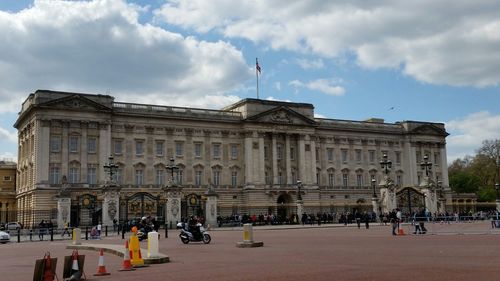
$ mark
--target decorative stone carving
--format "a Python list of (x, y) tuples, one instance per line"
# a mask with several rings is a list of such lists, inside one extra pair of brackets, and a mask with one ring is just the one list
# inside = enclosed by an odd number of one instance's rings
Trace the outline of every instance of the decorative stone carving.
[(277, 111), (272, 114), (270, 118), (271, 118), (272, 121), (283, 123), (292, 123), (292, 119), (290, 117), (288, 112), (282, 111)]

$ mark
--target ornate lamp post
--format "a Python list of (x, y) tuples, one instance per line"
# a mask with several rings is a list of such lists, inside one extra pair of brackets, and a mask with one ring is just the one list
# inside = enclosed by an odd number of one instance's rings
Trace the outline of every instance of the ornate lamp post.
[(170, 163), (167, 165), (165, 165), (166, 170), (172, 171), (171, 172), (171, 180), (172, 186), (175, 186), (175, 182), (174, 173), (179, 170), (179, 167), (175, 164), (175, 160), (172, 156), (172, 158), (170, 158)]
[(303, 185), (301, 181), (299, 180), (297, 180), (297, 192), (298, 190), (297, 197), (297, 217), (298, 221), (300, 221), (302, 217), (303, 211), (303, 202), (301, 192), (302, 187), (303, 189)]
[(119, 167), (118, 165), (114, 163), (114, 159), (113, 155), (110, 155), (108, 159), (108, 163), (104, 165), (103, 166), (103, 167), (105, 171), (108, 175), (108, 183), (111, 187), (112, 186), (116, 185), (116, 178), (114, 177), (116, 174)]
[(303, 187), (302, 182), (299, 180), (297, 180), (297, 187), (298, 191), (297, 196), (297, 201), (302, 201), (301, 190)]
[(424, 170), (427, 177), (429, 176), (429, 173), (432, 169), (432, 163), (428, 161), (428, 155), (424, 155), (423, 162), (420, 163), (421, 169)]
[(376, 199), (377, 197), (375, 189), (376, 184), (376, 180), (374, 179), (371, 180), (371, 181), (373, 192), (373, 193), (372, 197)]
[(380, 161), (381, 168), (383, 169), (386, 176), (387, 178), (392, 166), (392, 161), (388, 160), (388, 158), (387, 154), (383, 154), (383, 160)]
[(119, 167), (114, 161), (113, 155), (110, 155), (108, 159), (108, 163), (103, 165), (104, 171), (108, 174), (108, 179), (103, 188), (104, 194), (102, 218), (102, 222), (104, 226), (112, 225), (115, 230), (119, 217), (119, 204), (120, 196), (119, 191), (120, 191), (116, 181), (116, 175)]

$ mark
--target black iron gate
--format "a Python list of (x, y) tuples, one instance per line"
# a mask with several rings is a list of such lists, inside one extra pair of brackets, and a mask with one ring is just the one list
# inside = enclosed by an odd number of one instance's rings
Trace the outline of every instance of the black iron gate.
[(145, 192), (139, 192), (125, 198), (124, 204), (121, 204), (120, 217), (125, 219), (126, 221), (131, 220), (140, 220), (140, 218), (150, 216), (155, 218), (159, 221), (163, 221), (164, 211), (164, 205), (160, 199), (160, 196), (155, 196), (149, 193)]
[(75, 227), (82, 226), (89, 226), (96, 225), (100, 222), (102, 213), (102, 209), (98, 206), (97, 196), (90, 194), (84, 194), (79, 196), (76, 201), (77, 205), (72, 205), (71, 208), (70, 220), (70, 224)]
[(403, 189), (396, 194), (397, 205), (400, 210), (404, 213), (411, 214), (416, 211), (417, 211), (421, 208), (423, 208), (425, 203), (424, 199), (424, 194), (410, 187), (408, 187)]
[(189, 194), (185, 196), (184, 200), (181, 203), (181, 215), (184, 217), (196, 216), (199, 217), (204, 217), (204, 208), (202, 203), (203, 201), (202, 197), (198, 195), (193, 193), (194, 194)]

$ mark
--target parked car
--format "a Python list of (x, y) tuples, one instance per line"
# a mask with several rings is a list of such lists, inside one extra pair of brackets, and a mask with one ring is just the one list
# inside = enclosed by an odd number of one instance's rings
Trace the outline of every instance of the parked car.
[(21, 224), (18, 222), (8, 222), (9, 223), (6, 223), (4, 228), (6, 229), (4, 230), (17, 230), (22, 228)]
[(10, 235), (7, 233), (3, 231), (0, 231), (0, 243), (4, 244), (10, 241)]

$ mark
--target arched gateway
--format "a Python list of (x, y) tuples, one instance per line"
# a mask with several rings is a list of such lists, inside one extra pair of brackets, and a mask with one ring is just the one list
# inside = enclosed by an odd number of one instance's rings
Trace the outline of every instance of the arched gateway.
[(278, 195), (277, 202), (277, 214), (279, 218), (283, 221), (291, 215), (294, 211), (295, 210), (292, 201), (290, 194), (285, 193)]

